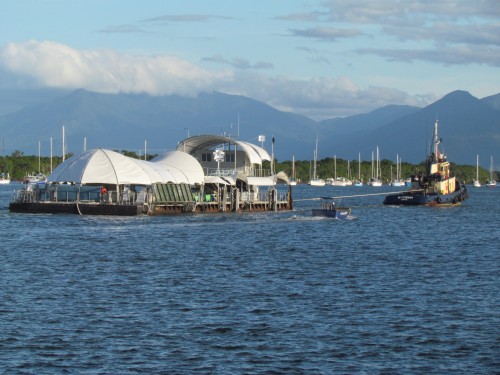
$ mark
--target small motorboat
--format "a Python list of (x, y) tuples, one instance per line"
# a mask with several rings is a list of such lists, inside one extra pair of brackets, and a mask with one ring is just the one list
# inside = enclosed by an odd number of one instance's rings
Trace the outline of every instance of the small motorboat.
[(351, 212), (351, 208), (345, 207), (337, 207), (333, 201), (331, 201), (322, 203), (321, 208), (316, 208), (312, 209), (312, 217), (323, 217), (334, 218), (340, 220), (345, 220), (352, 219)]

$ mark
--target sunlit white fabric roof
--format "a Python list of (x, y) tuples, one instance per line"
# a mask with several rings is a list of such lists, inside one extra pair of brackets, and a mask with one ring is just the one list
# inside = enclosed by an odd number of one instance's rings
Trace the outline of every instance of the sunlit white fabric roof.
[[(128, 157), (113, 151), (102, 149), (93, 149), (81, 155), (71, 157), (55, 169), (48, 177), (48, 182), (71, 182), (83, 184), (126, 184), (149, 185), (153, 183), (164, 183), (171, 182), (175, 183), (202, 184), (204, 177), (201, 165), (190, 155), (177, 151), (164, 154), (158, 157), (158, 161), (144, 161)], [(187, 170), (182, 170), (183, 166)]]
[(188, 180), (190, 184), (201, 184), (204, 180), (204, 172), (202, 167), (198, 161), (194, 157), (183, 151), (168, 151), (152, 159), (150, 163), (154, 164), (155, 167), (161, 166), (161, 169), (169, 171), (179, 179), (183, 178), (177, 173), (181, 173)]
[(194, 153), (197, 149), (208, 148), (224, 143), (228, 143), (237, 145), (245, 152), (251, 163), (261, 165), (264, 160), (270, 161), (271, 157), (266, 150), (256, 145), (246, 142), (233, 139), (228, 137), (208, 135), (201, 135), (188, 138), (183, 141), (178, 145), (177, 149), (186, 152), (190, 154)]
[(284, 183), (289, 184), (289, 179), (287, 175), (283, 172), (279, 172), (273, 176), (261, 177), (246, 177), (246, 181), (249, 185), (260, 186), (270, 186), (274, 185), (278, 183)]

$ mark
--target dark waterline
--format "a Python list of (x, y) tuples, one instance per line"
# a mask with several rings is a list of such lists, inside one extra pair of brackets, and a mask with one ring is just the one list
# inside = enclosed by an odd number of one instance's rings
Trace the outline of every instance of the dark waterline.
[[(0, 257), (0, 373), (29, 374), (76, 373), (80, 374), (177, 373), (395, 374), (416, 373), (453, 374), (494, 374), (500, 370), (499, 226), (500, 189), (470, 188), (470, 198), (461, 207), (445, 208), (382, 206), (383, 196), (344, 199), (342, 203), (351, 205), (357, 220), (346, 222), (311, 218), (310, 209), (319, 203), (312, 201), (296, 202), (294, 212), (267, 213), (207, 214), (134, 218), (12, 214), (7, 209), (13, 186), (0, 186), (0, 226), (2, 235)], [(294, 190), (295, 198), (371, 193), (390, 188), (349, 188), (297, 186)]]

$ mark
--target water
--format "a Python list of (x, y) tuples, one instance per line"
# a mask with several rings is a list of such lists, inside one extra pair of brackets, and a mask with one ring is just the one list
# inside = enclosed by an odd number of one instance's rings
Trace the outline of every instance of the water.
[[(492, 374), (500, 371), (499, 222), (500, 189), (470, 188), (470, 198), (462, 207), (444, 208), (382, 206), (383, 195), (343, 200), (351, 206), (357, 220), (346, 222), (311, 218), (310, 209), (320, 203), (313, 201), (296, 202), (294, 212), (266, 213), (205, 214), (155, 217), (82, 217), (75, 215), (46, 215), (10, 214), (7, 208), (13, 185), (0, 187), (0, 226), (2, 235), (0, 257), (0, 372), (12, 374), (132, 374), (136, 373), (299, 374), (424, 374)], [(349, 188), (297, 186), (294, 190), (295, 198), (372, 193), (391, 188)]]

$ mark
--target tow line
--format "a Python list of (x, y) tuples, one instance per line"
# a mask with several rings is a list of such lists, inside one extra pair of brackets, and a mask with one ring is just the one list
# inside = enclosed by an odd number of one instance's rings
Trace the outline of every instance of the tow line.
[(324, 197), (306, 198), (298, 199), (294, 199), (294, 202), (301, 201), (317, 200), (334, 199), (343, 199), (347, 198), (364, 197), (369, 196), (386, 195), (390, 195), (402, 193), (414, 192), (423, 191), (423, 189), (419, 189), (415, 190), (393, 191), (377, 193), (363, 194), (354, 195), (340, 196)]

